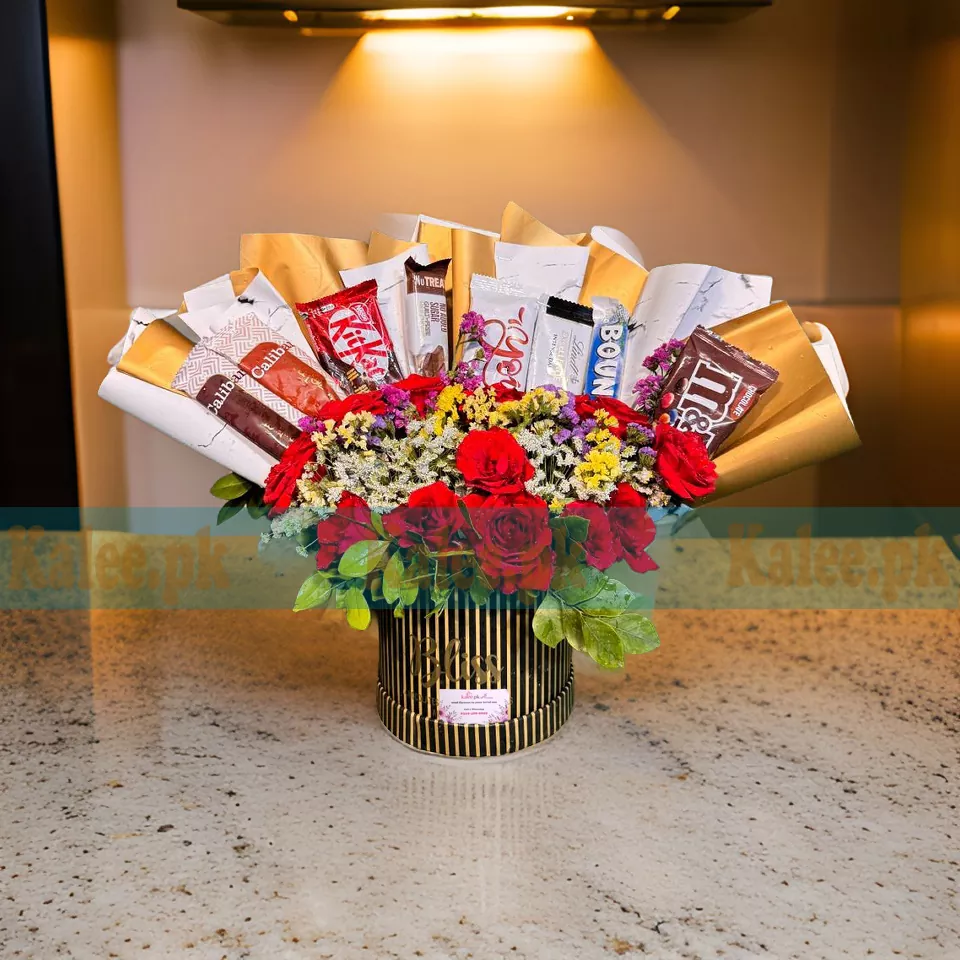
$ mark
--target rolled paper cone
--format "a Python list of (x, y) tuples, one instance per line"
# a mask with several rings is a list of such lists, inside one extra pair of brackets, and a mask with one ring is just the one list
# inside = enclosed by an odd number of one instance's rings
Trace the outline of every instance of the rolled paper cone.
[(723, 497), (841, 454), (858, 447), (861, 441), (842, 401), (807, 336), (787, 304), (779, 302), (745, 316), (714, 326), (714, 332), (758, 360), (771, 365), (779, 372), (778, 380), (745, 418), (715, 459), (718, 477), (716, 492), (709, 499)]
[(367, 264), (367, 243), (358, 240), (318, 237), (298, 234), (244, 234), (241, 238), (241, 268), (256, 267), (263, 271), (287, 303), (309, 302), (343, 289), (338, 271)]
[(629, 314), (633, 313), (648, 274), (644, 268), (595, 240), (590, 240), (589, 245), (589, 254), (585, 276), (580, 296), (580, 304), (590, 305), (593, 297), (601, 296), (613, 298), (623, 304)]
[(553, 230), (538, 220), (531, 214), (510, 200), (503, 212), (501, 223), (501, 240), (505, 242), (535, 246), (575, 246), (580, 244), (581, 240), (572, 239)]
[(101, 384), (98, 393), (101, 398), (159, 431), (256, 484), (263, 486), (270, 469), (277, 461), (231, 428), (210, 411), (185, 395), (138, 379), (112, 368)]
[(814, 322), (808, 322), (801, 322), (801, 326), (811, 343), (816, 343), (823, 339), (823, 335), (820, 328), (820, 325)]
[(151, 322), (120, 358), (116, 366), (121, 372), (161, 388), (171, 390), (174, 378), (195, 345), (165, 321), (159, 319)]
[[(474, 273), (494, 277), (496, 269), (494, 250), (496, 241), (494, 237), (467, 230), (456, 229), (452, 233), (452, 269), (448, 273), (453, 275), (452, 301), (453, 305), (450, 327), (451, 331), (451, 346), (455, 347), (458, 342), (461, 318), (470, 308), (470, 284)], [(460, 350), (451, 354), (455, 363), (459, 360)], [(432, 263), (434, 254), (430, 251)]]
[(417, 247), (417, 242), (398, 239), (376, 230), (372, 230), (368, 246), (367, 260), (369, 264), (374, 264), (393, 258), (401, 253), (409, 251)]

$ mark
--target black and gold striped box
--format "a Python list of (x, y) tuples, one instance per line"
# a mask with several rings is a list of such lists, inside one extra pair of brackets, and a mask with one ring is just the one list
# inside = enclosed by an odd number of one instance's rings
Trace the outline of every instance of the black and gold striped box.
[[(519, 605), (514, 597), (493, 594), (486, 605), (477, 606), (466, 593), (454, 592), (446, 608), (438, 612), (407, 608), (399, 619), (391, 610), (379, 611), (379, 661), (378, 710), (384, 725), (402, 742), (418, 750), (439, 756), (473, 758), (505, 755), (539, 744), (554, 734), (564, 724), (573, 707), (574, 688), (571, 650), (565, 642), (552, 649), (535, 638), (532, 628), (533, 610)], [(490, 691), (486, 696), (509, 702), (509, 717), (498, 722), (462, 723), (440, 719), (441, 701), (452, 691)]]

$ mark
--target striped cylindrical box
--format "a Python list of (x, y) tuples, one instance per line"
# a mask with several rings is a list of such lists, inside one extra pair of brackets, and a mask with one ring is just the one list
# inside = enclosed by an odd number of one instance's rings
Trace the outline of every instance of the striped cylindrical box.
[[(391, 610), (379, 610), (379, 663), (378, 708), (383, 724), (401, 741), (417, 750), (441, 756), (471, 758), (506, 755), (540, 743), (554, 734), (567, 719), (573, 707), (574, 687), (571, 651), (565, 641), (552, 649), (538, 640), (532, 632), (533, 610), (519, 605), (514, 597), (494, 593), (487, 604), (478, 607), (466, 593), (454, 592), (445, 608), (436, 612), (407, 608), (398, 619)], [(508, 691), (509, 719), (486, 723), (459, 723), (440, 719), (440, 705), (444, 690)], [(495, 695), (506, 700), (508, 694)]]

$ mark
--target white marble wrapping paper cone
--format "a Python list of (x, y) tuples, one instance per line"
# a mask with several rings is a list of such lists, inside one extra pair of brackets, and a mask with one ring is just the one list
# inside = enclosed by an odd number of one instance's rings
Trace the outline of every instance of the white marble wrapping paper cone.
[(536, 288), (548, 296), (554, 296), (573, 302), (578, 300), (584, 280), (589, 254), (589, 248), (578, 246), (548, 247), (509, 243), (496, 241), (494, 251), (497, 279)]
[(371, 279), (377, 281), (377, 301), (393, 346), (402, 374), (406, 376), (413, 372), (409, 348), (406, 343), (404, 315), (405, 280), (404, 262), (411, 257), (422, 266), (429, 262), (427, 245), (422, 243), (383, 261), (340, 271), (340, 276), (345, 286), (350, 287)]
[(189, 397), (140, 380), (112, 368), (101, 384), (98, 394), (101, 398), (215, 462), (258, 485), (263, 485), (271, 468), (277, 461), (231, 428), (222, 420)]
[(710, 329), (724, 321), (743, 316), (770, 304), (772, 287), (772, 277), (740, 274), (701, 264), (674, 264), (655, 268), (650, 271), (631, 319), (635, 329), (628, 340), (624, 372), (619, 399), (633, 406), (635, 383), (650, 373), (643, 366), (643, 360), (662, 344), (671, 338), (685, 339), (698, 324)]

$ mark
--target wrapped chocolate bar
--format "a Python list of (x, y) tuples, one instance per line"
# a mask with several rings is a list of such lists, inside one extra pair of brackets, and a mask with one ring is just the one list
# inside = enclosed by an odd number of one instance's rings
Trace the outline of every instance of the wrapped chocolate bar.
[(699, 434), (704, 440), (708, 453), (714, 455), (764, 392), (776, 382), (779, 373), (770, 366), (755, 359), (702, 326), (696, 326), (692, 332), (677, 359), (664, 378), (661, 399), (662, 414), (678, 429)]
[(264, 388), (304, 414), (316, 417), (324, 405), (338, 396), (330, 382), (318, 368), (316, 362), (259, 320), (257, 313), (249, 312), (232, 319), (217, 333), (204, 342), (210, 349), (230, 361)]
[(191, 351), (173, 379), (172, 386), (193, 398), (271, 456), (279, 459), (285, 450), (300, 434), (299, 428), (239, 384), (249, 381), (236, 366), (203, 344), (198, 344)]
[(349, 394), (357, 381), (368, 386), (377, 386), (400, 379), (401, 375), (394, 347), (383, 321), (377, 300), (377, 282), (370, 280), (314, 301), (296, 304), (308, 327), (318, 359), (325, 372)]
[(406, 276), (405, 263), (411, 257), (418, 263), (427, 263), (428, 259), (426, 244), (418, 244), (409, 251), (401, 252), (384, 261), (340, 271), (341, 280), (348, 287), (370, 280), (377, 281), (377, 301), (383, 321), (396, 355), (402, 375), (406, 375), (411, 372), (405, 340), (404, 297)]
[(584, 391), (587, 364), (593, 332), (593, 316), (591, 308), (550, 296), (542, 303), (536, 326), (527, 388), (552, 385), (578, 395)]
[(574, 301), (578, 299), (584, 279), (589, 253), (588, 248), (574, 245), (562, 246), (533, 246), (496, 241), (494, 249), (497, 278), (535, 288), (547, 295)]
[(616, 397), (619, 392), (624, 366), (624, 355), (629, 327), (629, 317), (625, 307), (614, 298), (597, 296), (592, 298), (594, 324), (584, 392), (592, 395)]
[(483, 371), (484, 380), (487, 385), (501, 383), (520, 392), (526, 388), (537, 315), (539, 308), (538, 293), (535, 289), (477, 274), (473, 276), (471, 283), (471, 309), (485, 318), (485, 340), (494, 350)]
[(425, 376), (438, 376), (447, 369), (449, 356), (447, 299), (445, 289), (445, 279), (450, 260), (441, 260), (422, 266), (412, 256), (404, 263), (405, 285), (404, 309), (406, 358), (408, 371)]

